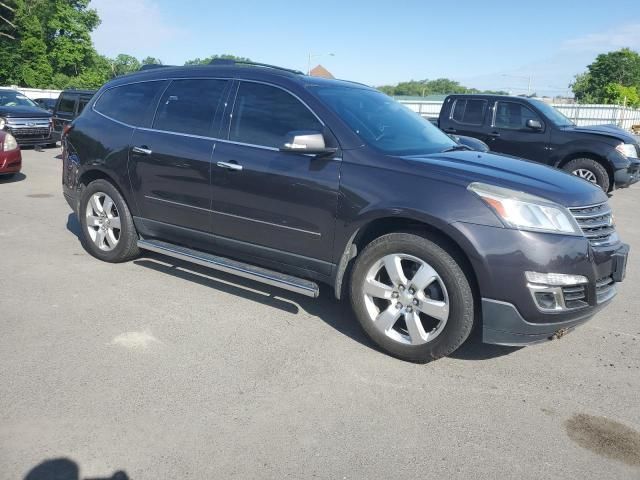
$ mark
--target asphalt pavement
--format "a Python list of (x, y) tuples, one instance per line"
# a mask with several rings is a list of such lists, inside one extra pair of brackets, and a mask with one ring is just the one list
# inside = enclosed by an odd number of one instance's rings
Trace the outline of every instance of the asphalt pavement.
[(60, 149), (25, 150), (23, 175), (0, 182), (0, 479), (218, 479), (229, 478), (444, 479), (640, 479), (640, 185), (615, 192), (610, 200), (621, 237), (632, 246), (627, 278), (613, 303), (586, 325), (557, 341), (525, 348), (493, 347), (471, 340), (451, 357), (424, 365), (405, 363), (379, 352), (363, 335), (347, 304), (339, 304), (325, 287), (317, 300), (150, 254), (130, 263), (114, 265), (98, 261), (84, 251), (78, 239), (79, 225), (62, 196)]

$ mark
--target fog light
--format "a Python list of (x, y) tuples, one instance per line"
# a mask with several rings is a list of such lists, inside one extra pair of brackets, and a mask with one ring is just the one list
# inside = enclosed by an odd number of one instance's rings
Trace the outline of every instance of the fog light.
[(553, 286), (564, 286), (582, 284), (588, 283), (588, 279), (584, 276), (580, 275), (553, 273), (542, 273), (526, 271), (525, 276), (528, 282), (537, 284), (541, 284)]
[(539, 307), (546, 310), (554, 310), (558, 308), (558, 303), (557, 305), (555, 294), (548, 292), (536, 292), (535, 295), (536, 301)]

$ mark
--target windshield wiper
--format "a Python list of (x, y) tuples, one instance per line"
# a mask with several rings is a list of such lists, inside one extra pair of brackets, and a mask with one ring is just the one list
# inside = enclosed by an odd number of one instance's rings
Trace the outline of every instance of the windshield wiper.
[(474, 150), (470, 147), (466, 145), (459, 144), (450, 147), (442, 151), (441, 153), (451, 152), (453, 151), (468, 150), (472, 151)]

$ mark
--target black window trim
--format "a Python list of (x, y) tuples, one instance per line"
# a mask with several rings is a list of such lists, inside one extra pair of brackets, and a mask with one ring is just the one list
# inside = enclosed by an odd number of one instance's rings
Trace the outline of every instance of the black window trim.
[[(457, 124), (461, 125), (465, 125), (479, 127), (485, 125), (486, 112), (489, 106), (489, 100), (486, 98), (459, 97), (454, 99), (454, 100), (450, 110), (449, 120)], [(480, 123), (476, 123), (462, 122), (457, 120), (453, 117), (456, 105), (459, 100), (463, 100), (466, 102), (470, 100), (474, 100), (484, 102), (482, 117)], [(466, 104), (465, 106), (465, 113), (466, 111)]]
[[(79, 97), (75, 95), (62, 93), (59, 98), (54, 107), (54, 112), (56, 117), (59, 117), (61, 113), (63, 116), (70, 116), (72, 117), (76, 115), (78, 105)], [(62, 101), (71, 98), (73, 101), (73, 108), (71, 112), (65, 111), (60, 111), (58, 107), (62, 104)]]
[[(511, 100), (496, 100), (492, 107), (493, 112), (492, 113), (491, 128), (498, 128), (503, 130), (524, 132), (533, 133), (544, 133), (546, 129), (546, 123), (542, 120), (542, 115), (533, 108), (526, 104), (522, 102)], [(528, 109), (535, 114), (542, 125), (542, 129), (537, 131), (529, 129), (530, 130), (519, 128), (497, 127), (495, 123), (497, 112), (498, 102), (507, 103), (513, 103), (519, 105)]]
[[(302, 103), (316, 118), (322, 125), (330, 131), (324, 122), (307, 103), (294, 93), (284, 87), (269, 82), (242, 78), (230, 77), (204, 77), (200, 76), (194, 77), (189, 76), (187, 77), (174, 77), (144, 80), (119, 84), (106, 89), (91, 102), (91, 110), (103, 117), (114, 122), (127, 127), (149, 132), (155, 132), (186, 137), (217, 141), (223, 143), (251, 147), (273, 151), (279, 151), (278, 148), (254, 144), (238, 142), (229, 140), (231, 122), (229, 116), (233, 114), (237, 95), (239, 88), (240, 82), (249, 82), (262, 84), (278, 88), (291, 95)], [(162, 81), (168, 82), (158, 98), (161, 98), (173, 80), (195, 80), (197, 79), (221, 80), (230, 81), (223, 107), (220, 132), (221, 137), (207, 136), (201, 136), (192, 134), (154, 129), (149, 127), (142, 127), (129, 124), (113, 118), (97, 110), (95, 106), (104, 93), (112, 89), (128, 85)], [(223, 132), (224, 123), (227, 123), (227, 131)], [(156, 111), (154, 111), (154, 119), (157, 112), (158, 104), (156, 104)], [(340, 156), (333, 159), (336, 160), (341, 160)], [(225, 133), (227, 138), (221, 138)], [(304, 154), (312, 156), (311, 154)]]

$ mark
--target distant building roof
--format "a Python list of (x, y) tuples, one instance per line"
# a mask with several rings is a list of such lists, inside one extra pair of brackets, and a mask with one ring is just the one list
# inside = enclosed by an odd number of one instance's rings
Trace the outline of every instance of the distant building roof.
[(317, 66), (310, 70), (310, 75), (313, 76), (330, 79), (334, 79), (335, 77), (326, 69), (321, 65), (317, 65)]

